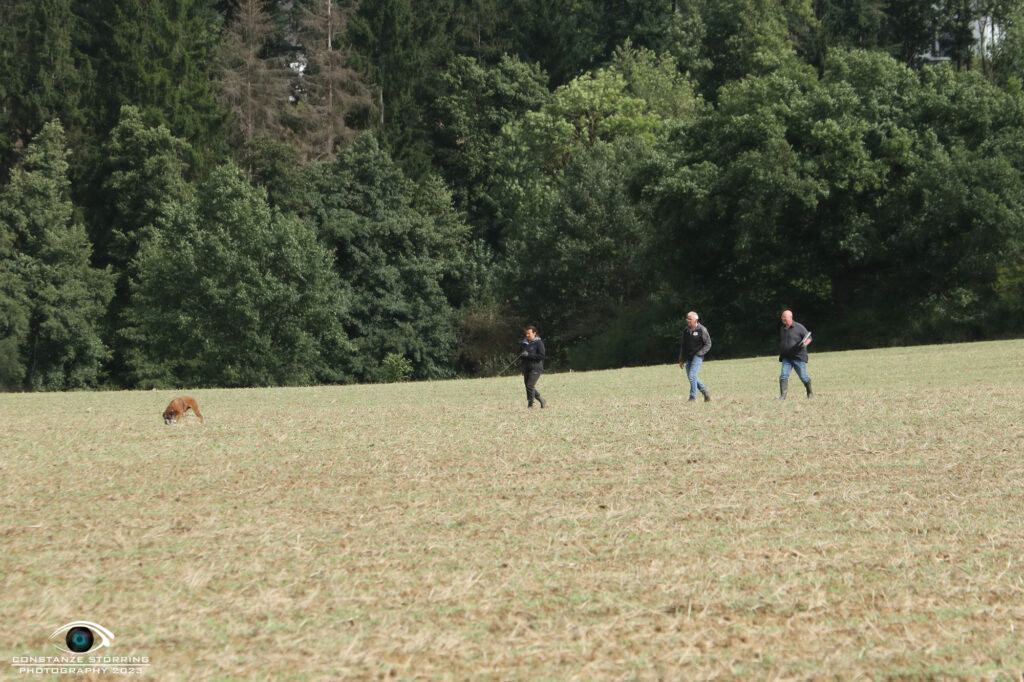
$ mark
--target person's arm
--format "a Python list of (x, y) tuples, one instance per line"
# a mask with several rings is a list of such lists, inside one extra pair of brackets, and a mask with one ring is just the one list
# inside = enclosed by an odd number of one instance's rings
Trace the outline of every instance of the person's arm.
[(797, 352), (801, 349), (807, 346), (811, 341), (811, 332), (808, 331), (807, 328), (802, 325), (800, 325), (799, 329), (801, 334), (801, 338), (799, 343), (796, 348)]
[(701, 357), (705, 356), (707, 352), (711, 349), (712, 344), (710, 335), (707, 329), (702, 326), (701, 329), (702, 340), (703, 344), (699, 351), (695, 354)]

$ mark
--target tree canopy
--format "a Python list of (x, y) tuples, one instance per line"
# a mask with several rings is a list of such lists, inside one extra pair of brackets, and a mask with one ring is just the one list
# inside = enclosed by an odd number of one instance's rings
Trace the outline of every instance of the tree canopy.
[(244, 386), (434, 378), (500, 370), (524, 323), (540, 326), (555, 368), (596, 368), (671, 361), (685, 310), (697, 310), (715, 334), (715, 357), (768, 352), (778, 312), (787, 307), (812, 326), (820, 349), (989, 338), (1019, 333), (1024, 312), (1024, 1), (963, 3), (860, 0), (437, 0), (8, 0), (0, 33), (0, 387), (6, 390), (60, 390), (97, 387)]

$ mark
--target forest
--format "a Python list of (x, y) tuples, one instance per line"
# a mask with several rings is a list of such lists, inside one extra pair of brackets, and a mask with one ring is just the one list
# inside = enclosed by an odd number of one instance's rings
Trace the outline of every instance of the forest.
[(672, 362), (687, 310), (696, 310), (714, 337), (712, 359), (776, 353), (779, 311), (788, 307), (815, 335), (817, 351), (1020, 336), (1024, 308), (1024, 0), (4, 0), (0, 25), (0, 388), (6, 391), (303, 385), (493, 375), (509, 363), (526, 323), (538, 326), (554, 370), (582, 370)]

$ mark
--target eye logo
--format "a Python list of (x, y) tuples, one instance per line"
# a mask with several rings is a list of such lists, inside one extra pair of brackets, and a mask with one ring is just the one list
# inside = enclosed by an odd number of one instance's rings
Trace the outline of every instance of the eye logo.
[(105, 627), (89, 621), (74, 621), (62, 626), (53, 632), (48, 639), (60, 650), (72, 654), (80, 654), (85, 653), (109, 646), (114, 638), (114, 634)]

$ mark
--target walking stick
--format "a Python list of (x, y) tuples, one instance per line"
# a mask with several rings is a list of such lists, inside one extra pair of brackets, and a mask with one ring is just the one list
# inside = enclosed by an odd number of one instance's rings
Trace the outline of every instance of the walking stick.
[(497, 376), (501, 376), (510, 369), (518, 362), (521, 360), (520, 356), (515, 357), (511, 362), (501, 370)]

